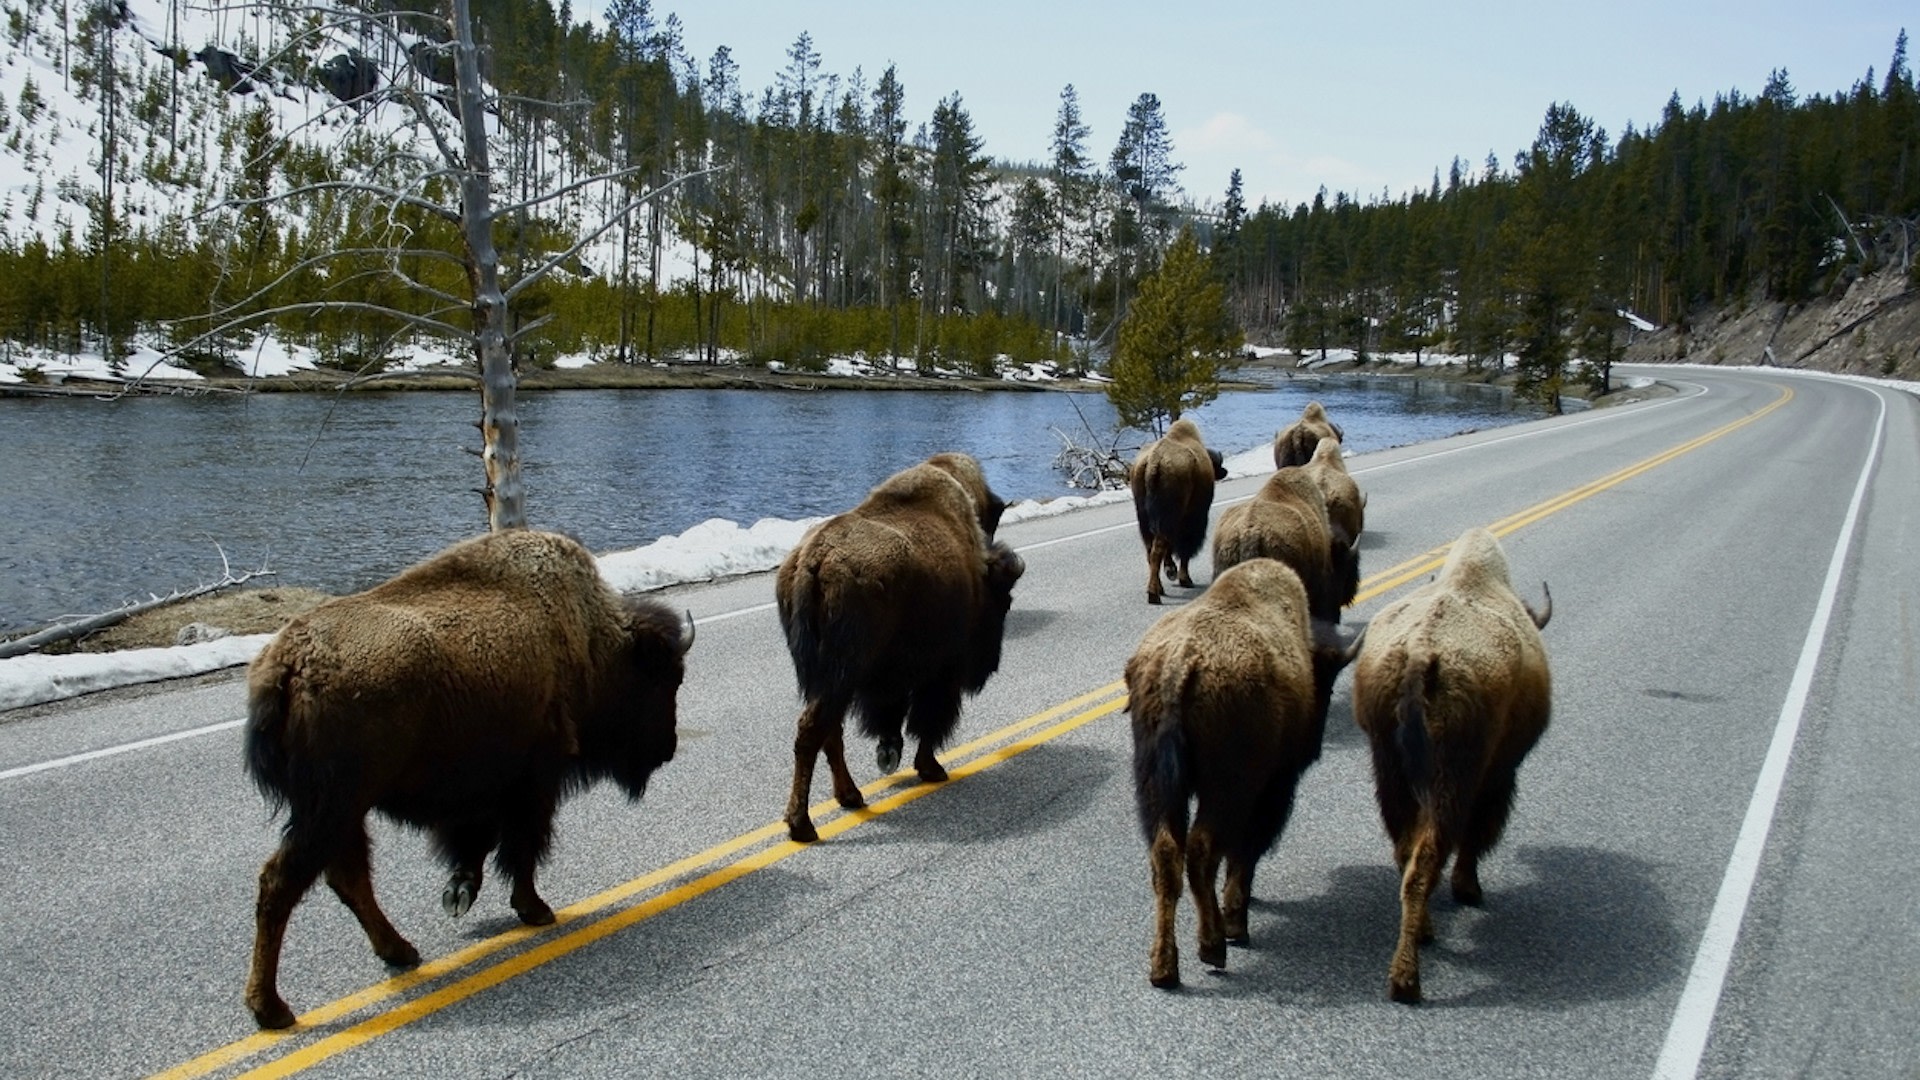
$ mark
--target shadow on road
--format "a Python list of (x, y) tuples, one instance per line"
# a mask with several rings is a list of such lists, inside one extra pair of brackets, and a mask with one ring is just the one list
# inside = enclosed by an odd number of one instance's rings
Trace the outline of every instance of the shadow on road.
[[(1423, 1008), (1509, 1007), (1555, 1012), (1593, 1002), (1638, 998), (1665, 987), (1681, 975), (1688, 951), (1656, 882), (1653, 864), (1623, 853), (1590, 847), (1532, 847), (1495, 853), (1482, 867), (1487, 903), (1477, 910), (1455, 904), (1443, 883), (1431, 904), (1436, 940), (1422, 950)], [(1258, 878), (1250, 923), (1252, 946), (1229, 950), (1227, 978), (1188, 978), (1190, 993), (1277, 998), (1298, 1005), (1334, 1005), (1376, 1001), (1386, 1007), (1386, 973), (1397, 936), (1399, 875), (1385, 858), (1376, 866), (1347, 866), (1334, 871), (1325, 892), (1300, 900), (1261, 900)], [(1271, 868), (1263, 861), (1264, 877), (1284, 872), (1284, 844)]]

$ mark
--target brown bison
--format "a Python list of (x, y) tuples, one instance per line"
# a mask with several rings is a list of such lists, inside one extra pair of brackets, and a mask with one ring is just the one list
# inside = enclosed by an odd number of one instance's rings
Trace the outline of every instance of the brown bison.
[(1402, 875), (1400, 933), (1389, 976), (1389, 998), (1409, 1004), (1421, 1000), (1418, 946), (1432, 938), (1427, 902), (1443, 865), (1455, 854), (1450, 888), (1459, 903), (1477, 906), (1483, 900), (1477, 863), (1498, 841), (1514, 800), (1517, 768), (1548, 725), (1550, 706), (1550, 671), (1539, 631), (1551, 617), (1551, 595), (1537, 614), (1511, 590), (1505, 555), (1492, 533), (1476, 527), (1457, 539), (1437, 580), (1381, 611), (1372, 621), (1355, 670), (1355, 717), (1370, 741), (1379, 807)]
[(941, 454), (888, 478), (857, 507), (815, 526), (784, 560), (776, 575), (777, 609), (805, 703), (796, 727), (794, 776), (785, 815), (791, 839), (808, 843), (819, 837), (807, 810), (816, 759), (824, 748), (836, 798), (844, 808), (865, 805), (845, 762), (843, 728), (848, 710), (857, 711), (863, 733), (878, 740), (877, 763), (886, 774), (899, 767), (904, 729), (918, 741), (914, 765), (922, 780), (939, 783), (948, 776), (934, 755), (956, 727), (963, 694), (977, 693), (997, 669), (1012, 589), (1025, 568), (1018, 554), (991, 539), (1005, 504), (989, 490), (977, 461), (965, 454)]
[(1329, 524), (1327, 507), (1320, 488), (1303, 468), (1291, 467), (1276, 471), (1249, 501), (1225, 509), (1215, 528), (1212, 549), (1213, 570), (1217, 574), (1247, 559), (1263, 557), (1282, 561), (1299, 575), (1309, 597), (1309, 612), (1313, 618), (1338, 623), (1341, 609), (1357, 594), (1358, 556), (1343, 532)]
[(1222, 455), (1203, 446), (1198, 428), (1189, 418), (1175, 421), (1162, 438), (1143, 447), (1129, 469), (1129, 480), (1139, 529), (1149, 560), (1148, 603), (1159, 604), (1163, 595), (1162, 568), (1183, 587), (1192, 587), (1189, 562), (1203, 545), (1216, 481), (1226, 478)]
[(1324, 438), (1345, 439), (1341, 428), (1330, 420), (1321, 404), (1314, 400), (1302, 410), (1301, 418), (1278, 433), (1273, 446), (1276, 469), (1304, 465), (1311, 461), (1319, 442)]
[[(1318, 758), (1334, 679), (1356, 652), (1360, 642), (1341, 643), (1337, 627), (1309, 620), (1306, 590), (1293, 570), (1272, 559), (1254, 558), (1219, 574), (1203, 596), (1156, 621), (1125, 668), (1134, 744), (1133, 761), (1140, 824), (1148, 842), (1156, 912), (1149, 980), (1158, 987), (1180, 984), (1174, 925), (1184, 866), (1198, 912), (1199, 958), (1213, 967), (1225, 966), (1226, 940), (1248, 940), (1247, 911), (1255, 866), (1286, 826), (1299, 776)], [(1224, 909), (1214, 890), (1221, 858), (1227, 863)], [(1198, 803), (1190, 829), (1189, 800)]]
[(555, 914), (535, 890), (535, 871), (548, 850), (555, 807), (567, 795), (609, 777), (637, 800), (655, 769), (672, 758), (676, 747), (676, 697), (693, 628), (656, 601), (622, 598), (603, 582), (591, 553), (564, 536), (515, 529), (462, 542), (365, 592), (329, 601), (287, 625), (251, 664), (244, 758), (252, 778), (274, 809), (287, 808), (282, 842), (260, 871), (255, 941), (245, 1001), (262, 1028), (285, 1028), (296, 1019), (276, 989), (279, 954), (290, 913), (320, 875), (358, 919), (379, 958), (401, 968), (419, 963), (419, 952), (391, 926), (373, 895), (365, 817), (370, 810), (429, 832), (451, 874), (440, 899), (450, 915), (464, 914), (480, 888), (486, 855), (511, 883), (511, 905), (527, 925), (551, 924)]
[(1341, 441), (1324, 437), (1316, 447), (1308, 463), (1302, 467), (1320, 488), (1325, 498), (1329, 520), (1333, 526), (1342, 531), (1350, 543), (1356, 544), (1363, 529), (1366, 498), (1347, 470), (1343, 457)]

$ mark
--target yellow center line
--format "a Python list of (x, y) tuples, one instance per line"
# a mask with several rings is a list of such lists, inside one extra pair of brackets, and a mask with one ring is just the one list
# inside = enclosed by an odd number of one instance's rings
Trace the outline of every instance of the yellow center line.
[[(257, 1032), (154, 1076), (156, 1080), (181, 1080), (206, 1075), (364, 1008), (393, 998), (538, 936), (548, 940), (456, 982), (406, 1002), (244, 1074), (246, 1078), (290, 1075), (373, 1039), (797, 853), (809, 846), (782, 839), (785, 823), (775, 821), (560, 909), (551, 928), (518, 927), (475, 943), (302, 1014), (297, 1028), (276, 1032)], [(1115, 681), (956, 747), (940, 757), (949, 767), (949, 783), (982, 771), (1126, 706), (1123, 682)], [(1637, 463), (1503, 518), (1488, 528), (1502, 537), (1716, 440), (1779, 409), (1795, 396), (1789, 387), (1776, 387), (1782, 395), (1758, 411)], [(816, 825), (822, 840), (837, 835), (943, 788), (946, 784), (909, 784), (917, 778), (909, 768), (862, 786), (865, 796), (894, 791), (861, 809), (849, 810)], [(1365, 578), (1354, 603), (1366, 602), (1441, 566), (1452, 542)], [(558, 933), (600, 911), (770, 840), (779, 841), (616, 913), (567, 932)], [(1051, 722), (1050, 726), (955, 766), (951, 762)], [(831, 798), (809, 808), (816, 819), (841, 809)], [(1075, 713), (1104, 698), (1113, 699)]]
[[(291, 1075), (573, 952), (642, 921), (806, 850), (810, 846), (786, 839), (565, 936), (553, 939), (472, 975), (382, 1013), (244, 1074), (241, 1080), (264, 1080)], [(1124, 708), (1127, 700), (1121, 696), (951, 769), (948, 784), (992, 767), (1088, 723)], [(852, 810), (817, 827), (821, 840), (829, 839), (940, 789), (945, 784), (923, 784), (904, 788), (862, 809)]]

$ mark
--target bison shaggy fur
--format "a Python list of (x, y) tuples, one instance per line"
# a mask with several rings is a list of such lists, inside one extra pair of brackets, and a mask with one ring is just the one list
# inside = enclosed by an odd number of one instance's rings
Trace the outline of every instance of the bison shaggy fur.
[(990, 492), (977, 461), (965, 454), (941, 454), (886, 479), (859, 506), (817, 525), (784, 560), (776, 575), (777, 608), (804, 703), (797, 725), (794, 774), (785, 816), (791, 839), (805, 843), (819, 838), (808, 812), (812, 772), (824, 749), (839, 804), (852, 809), (866, 804), (845, 763), (843, 727), (848, 711), (857, 712), (863, 733), (878, 740), (877, 762), (889, 774), (899, 765), (905, 731), (919, 741), (914, 763), (921, 780), (938, 783), (948, 776), (935, 755), (957, 725), (963, 694), (977, 693), (998, 667), (1012, 590), (1025, 565), (1014, 551), (990, 539), (1005, 504)]
[(1316, 447), (1309, 462), (1302, 467), (1320, 488), (1324, 496), (1330, 523), (1345, 534), (1350, 543), (1356, 543), (1364, 527), (1365, 496), (1346, 468), (1340, 440), (1324, 437)]
[(511, 906), (528, 925), (552, 923), (555, 914), (535, 890), (535, 872), (548, 850), (555, 807), (567, 795), (608, 777), (637, 800), (655, 769), (672, 758), (676, 747), (676, 699), (692, 628), (656, 601), (623, 599), (603, 581), (591, 554), (571, 538), (517, 529), (466, 540), (362, 593), (331, 600), (288, 624), (250, 665), (245, 765), (270, 805), (287, 810), (281, 844), (260, 871), (254, 948), (245, 1001), (262, 1028), (290, 1027), (295, 1017), (277, 991), (278, 960), (291, 910), (321, 875), (357, 918), (379, 957), (395, 967), (416, 965), (420, 954), (388, 923), (373, 894), (365, 818), (371, 810), (428, 832), (451, 873), (441, 901), (450, 914), (464, 914), (479, 890), (487, 854), (511, 883)]
[(1249, 559), (1263, 557), (1283, 561), (1299, 575), (1309, 597), (1309, 611), (1314, 618), (1338, 623), (1341, 608), (1352, 601), (1358, 585), (1358, 557), (1343, 531), (1331, 526), (1321, 489), (1301, 467), (1289, 467), (1275, 472), (1249, 501), (1225, 509), (1215, 529), (1212, 548), (1213, 566), (1216, 574)]
[(1381, 611), (1371, 622), (1355, 671), (1355, 717), (1370, 743), (1379, 807), (1402, 875), (1400, 935), (1389, 973), (1389, 998), (1409, 1004), (1421, 1000), (1418, 946), (1433, 938), (1427, 905), (1441, 868), (1453, 857), (1451, 892), (1461, 904), (1478, 906), (1483, 899), (1477, 863), (1499, 840), (1515, 797), (1517, 768), (1547, 727), (1550, 709), (1550, 673), (1540, 631), (1551, 617), (1551, 596), (1538, 614), (1510, 588), (1506, 556), (1490, 531), (1472, 528), (1455, 542), (1437, 580)]
[(1303, 410), (1300, 419), (1278, 432), (1273, 446), (1276, 469), (1304, 465), (1311, 461), (1317, 447), (1322, 439), (1327, 438), (1342, 442), (1344, 435), (1342, 429), (1328, 418), (1324, 408), (1318, 401), (1309, 403)]
[[(1305, 587), (1292, 569), (1273, 559), (1254, 558), (1220, 573), (1204, 595), (1155, 622), (1124, 669), (1133, 734), (1133, 763), (1139, 821), (1149, 846), (1156, 915), (1149, 978), (1156, 987), (1175, 987), (1180, 982), (1174, 924), (1184, 868), (1197, 910), (1200, 959), (1211, 967), (1225, 967), (1227, 940), (1248, 940), (1247, 911), (1256, 863), (1282, 834), (1300, 776), (1319, 757), (1333, 681), (1359, 645), (1340, 642), (1337, 627), (1310, 621)], [(1224, 907), (1214, 888), (1221, 858), (1227, 863)]]
[(1139, 530), (1149, 562), (1148, 603), (1162, 603), (1162, 568), (1183, 587), (1193, 587), (1189, 562), (1203, 547), (1216, 481), (1226, 478), (1222, 455), (1204, 446), (1197, 426), (1189, 419), (1176, 420), (1164, 437), (1143, 447), (1128, 471)]

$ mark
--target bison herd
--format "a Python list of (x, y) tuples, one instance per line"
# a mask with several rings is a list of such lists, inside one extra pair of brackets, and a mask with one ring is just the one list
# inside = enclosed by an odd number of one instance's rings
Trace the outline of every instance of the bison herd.
[[(1147, 840), (1155, 914), (1149, 978), (1156, 987), (1180, 984), (1174, 915), (1184, 880), (1195, 898), (1201, 962), (1223, 968), (1227, 941), (1245, 942), (1254, 867), (1284, 831), (1300, 777), (1319, 757), (1335, 678), (1352, 664), (1354, 718), (1370, 743), (1378, 805), (1401, 877), (1402, 920), (1387, 987), (1393, 1001), (1420, 1000), (1418, 945), (1432, 939), (1427, 898), (1450, 857), (1455, 900), (1480, 904), (1479, 860), (1498, 840), (1512, 805), (1517, 767), (1547, 726), (1551, 687), (1541, 637), (1552, 603), (1537, 613), (1513, 592), (1499, 541), (1479, 528), (1460, 536), (1436, 579), (1351, 633), (1339, 619), (1357, 595), (1365, 498), (1343, 463), (1340, 429), (1315, 402), (1274, 440), (1276, 471), (1250, 499), (1223, 512), (1214, 530), (1212, 584), (1152, 625), (1125, 667), (1139, 823)], [(580, 543), (554, 534), (515, 529), (462, 542), (365, 592), (330, 601), (286, 625), (250, 668), (244, 765), (273, 810), (286, 810), (281, 843), (259, 872), (255, 941), (244, 1001), (262, 1028), (288, 1028), (296, 1018), (276, 989), (281, 946), (292, 909), (322, 876), (390, 966), (411, 967), (421, 959), (374, 900), (365, 820), (370, 811), (426, 832), (448, 872), (440, 903), (454, 917), (474, 904), (489, 854), (523, 923), (544, 926), (556, 917), (534, 886), (560, 802), (608, 778), (634, 800), (676, 750), (676, 701), (694, 625), (660, 603), (616, 594)], [(962, 702), (995, 673), (1022, 558), (994, 535), (1004, 508), (973, 457), (946, 452), (885, 479), (859, 505), (812, 528), (777, 568), (775, 601), (802, 700), (784, 825), (794, 842), (818, 839), (808, 811), (814, 766), (823, 752), (841, 806), (865, 805), (845, 759), (844, 723), (851, 712), (884, 774), (898, 769), (909, 734), (922, 781), (947, 779), (936, 753), (955, 730)], [(1147, 601), (1162, 603), (1164, 575), (1191, 589), (1190, 559), (1203, 547), (1222, 459), (1184, 418), (1138, 453), (1128, 477), (1149, 569)]]

